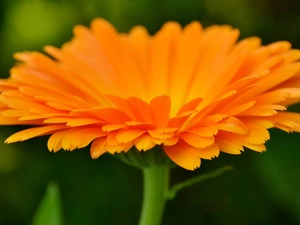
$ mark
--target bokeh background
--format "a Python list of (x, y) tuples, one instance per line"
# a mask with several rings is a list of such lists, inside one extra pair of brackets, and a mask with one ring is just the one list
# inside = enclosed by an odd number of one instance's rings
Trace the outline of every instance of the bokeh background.
[[(12, 57), (13, 52), (28, 50), (42, 51), (43, 46), (50, 45), (60, 46), (72, 37), (72, 28), (77, 24), (88, 25), (93, 18), (102, 17), (114, 24), (119, 31), (126, 32), (133, 26), (139, 24), (146, 26), (152, 34), (156, 32), (164, 22), (171, 20), (177, 21), (184, 25), (195, 20), (201, 21), (204, 26), (215, 24), (229, 24), (241, 30), (241, 38), (251, 36), (260, 36), (264, 44), (280, 40), (289, 40), (295, 48), (300, 48), (300, 0), (142, 0), (0, 0), (0, 71), (3, 78), (9, 76), (9, 70), (15, 63)], [(59, 188), (63, 214), (63, 225), (134, 225), (138, 222), (142, 198), (142, 177), (140, 171), (123, 163), (108, 155), (103, 156), (96, 160), (90, 158), (88, 149), (77, 150), (71, 153), (62, 151), (52, 154), (46, 148), (47, 137), (38, 138), (21, 143), (6, 145), (2, 144), (9, 135), (20, 129), (20, 127), (0, 127), (0, 225), (31, 225), (36, 210), (49, 182), (56, 182)], [(300, 170), (299, 166), (300, 150), (300, 134), (289, 134), (276, 130), (271, 130), (271, 140), (267, 144), (267, 152), (261, 154), (247, 150), (240, 156), (221, 154), (219, 158), (211, 161), (203, 160), (201, 168), (192, 173), (179, 168), (172, 169), (172, 181), (175, 182), (207, 172), (226, 165), (232, 165), (235, 169), (218, 178), (210, 180), (180, 192), (176, 199), (168, 203), (164, 218), (163, 225), (197, 225), (201, 224), (236, 225), (267, 225), (291, 225), (300, 224)], [(291, 109), (300, 112), (300, 107), (296, 105)]]

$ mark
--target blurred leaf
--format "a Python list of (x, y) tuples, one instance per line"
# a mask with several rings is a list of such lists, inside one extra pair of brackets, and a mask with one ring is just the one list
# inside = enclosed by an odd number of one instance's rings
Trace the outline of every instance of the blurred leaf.
[(43, 197), (34, 216), (33, 220), (32, 225), (62, 225), (62, 212), (61, 201), (60, 199), (58, 185), (55, 183), (49, 183), (46, 192)]
[[(17, 150), (14, 146), (4, 144), (5, 138), (6, 140), (5, 134), (0, 133), (0, 155), (1, 153), (0, 162), (0, 174), (6, 174), (16, 170), (18, 168), (22, 161), (22, 156), (21, 152)], [(0, 130), (0, 131), (1, 132), (3, 129)]]

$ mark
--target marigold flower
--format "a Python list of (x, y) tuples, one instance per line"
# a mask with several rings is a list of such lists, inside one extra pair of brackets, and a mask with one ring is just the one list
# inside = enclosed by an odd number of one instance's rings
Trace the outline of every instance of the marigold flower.
[(0, 81), (0, 125), (32, 125), (33, 127), (14, 134), (7, 139), (6, 143), (21, 141), (43, 135), (51, 135), (48, 141), (48, 149), (55, 152), (61, 149), (72, 150), (85, 147), (91, 143), (90, 151), (92, 158), (96, 158), (106, 152), (113, 153), (126, 152), (134, 146), (140, 151), (146, 151), (160, 144), (168, 157), (181, 167), (192, 170), (200, 166), (200, 159), (210, 159), (218, 156), (220, 152), (239, 154), (245, 147), (260, 152), (265, 151), (265, 143), (269, 138), (268, 128), (276, 127), (288, 132), (300, 130), (300, 113), (284, 112), (287, 106), (300, 101), (300, 51), (292, 49), (290, 43), (283, 41), (262, 46), (259, 38), (252, 37), (237, 42), (239, 31), (228, 26), (213, 26), (203, 29), (200, 23), (194, 22), (183, 28), (176, 22), (168, 22), (154, 36), (150, 36), (144, 27), (136, 26), (127, 34), (120, 34), (104, 19), (94, 19), (90, 29), (83, 26), (76, 26), (74, 30), (74, 38), (60, 49), (50, 46), (45, 47), (45, 51), (50, 57), (38, 52), (17, 53), (13, 56), (21, 62), (11, 69), (11, 77)]

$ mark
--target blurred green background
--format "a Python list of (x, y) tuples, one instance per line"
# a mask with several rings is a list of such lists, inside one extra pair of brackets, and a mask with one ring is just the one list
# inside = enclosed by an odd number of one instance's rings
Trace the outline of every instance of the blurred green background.
[[(1, 77), (8, 77), (10, 68), (14, 65), (13, 52), (28, 50), (41, 50), (44, 45), (60, 46), (72, 37), (72, 28), (78, 23), (88, 25), (93, 18), (102, 17), (114, 24), (119, 31), (126, 32), (133, 26), (139, 24), (144, 25), (153, 33), (159, 29), (164, 22), (174, 20), (184, 25), (194, 20), (200, 20), (204, 26), (215, 24), (229, 24), (241, 30), (241, 38), (251, 36), (260, 36), (265, 44), (279, 40), (289, 40), (295, 48), (300, 48), (300, 0), (294, 0), (132, 0), (3, 0), (0, 3), (0, 67)], [(60, 191), (64, 225), (134, 225), (138, 222), (142, 198), (142, 177), (140, 171), (125, 164), (106, 154), (95, 161), (90, 158), (88, 149), (77, 150), (72, 153), (61, 151), (52, 155), (46, 148), (47, 137), (39, 138), (21, 143), (6, 145), (2, 144), (9, 135), (20, 129), (19, 127), (0, 127), (0, 225), (31, 225), (36, 210), (49, 182), (55, 181)], [(210, 180), (180, 192), (176, 199), (168, 203), (164, 218), (163, 225), (191, 225), (210, 224), (227, 225), (254, 224), (291, 225), (300, 224), (300, 173), (299, 162), (300, 154), (299, 147), (300, 134), (289, 134), (276, 130), (271, 130), (271, 140), (267, 144), (267, 152), (261, 154), (247, 150), (240, 156), (221, 154), (219, 158), (211, 161), (202, 161), (201, 168), (193, 173), (176, 167), (172, 172), (173, 183), (227, 165), (232, 165), (235, 169), (214, 180)], [(300, 111), (300, 106), (294, 106), (293, 110)]]

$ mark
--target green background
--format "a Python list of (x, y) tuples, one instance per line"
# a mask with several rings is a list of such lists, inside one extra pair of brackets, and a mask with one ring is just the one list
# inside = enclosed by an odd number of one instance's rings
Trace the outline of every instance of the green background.
[[(241, 30), (241, 37), (260, 36), (265, 44), (279, 40), (289, 40), (295, 48), (300, 48), (300, 0), (294, 0), (171, 0), (29, 0), (1, 0), (0, 5), (0, 67), (1, 77), (8, 77), (10, 68), (15, 64), (11, 54), (18, 51), (31, 50), (41, 51), (43, 46), (50, 44), (60, 46), (72, 37), (72, 28), (78, 23), (88, 25), (93, 18), (102, 17), (114, 24), (119, 31), (126, 32), (133, 26), (139, 24), (146, 26), (152, 34), (160, 28), (165, 21), (174, 20), (184, 25), (197, 19), (205, 26), (216, 24), (229, 24)], [(123, 163), (108, 155), (103, 156), (96, 160), (90, 158), (88, 148), (69, 152), (50, 153), (46, 147), (47, 138), (43, 137), (21, 143), (6, 145), (2, 144), (9, 135), (20, 129), (20, 127), (0, 127), (0, 225), (31, 225), (36, 210), (49, 182), (55, 181), (60, 191), (64, 225), (134, 225), (138, 222), (142, 198), (142, 177), (140, 171)], [(193, 173), (176, 167), (172, 172), (172, 181), (175, 182), (201, 174), (226, 165), (232, 165), (234, 170), (226, 173), (220, 177), (181, 191), (175, 200), (168, 202), (162, 225), (201, 225), (206, 224), (231, 225), (300, 224), (300, 170), (299, 165), (300, 151), (300, 134), (289, 134), (276, 130), (271, 130), (271, 140), (267, 144), (267, 152), (261, 154), (247, 150), (240, 156), (221, 154), (220, 157), (211, 161), (203, 160), (201, 168)], [(294, 106), (293, 110), (300, 112), (300, 106)], [(54, 221), (48, 225), (56, 225)]]

